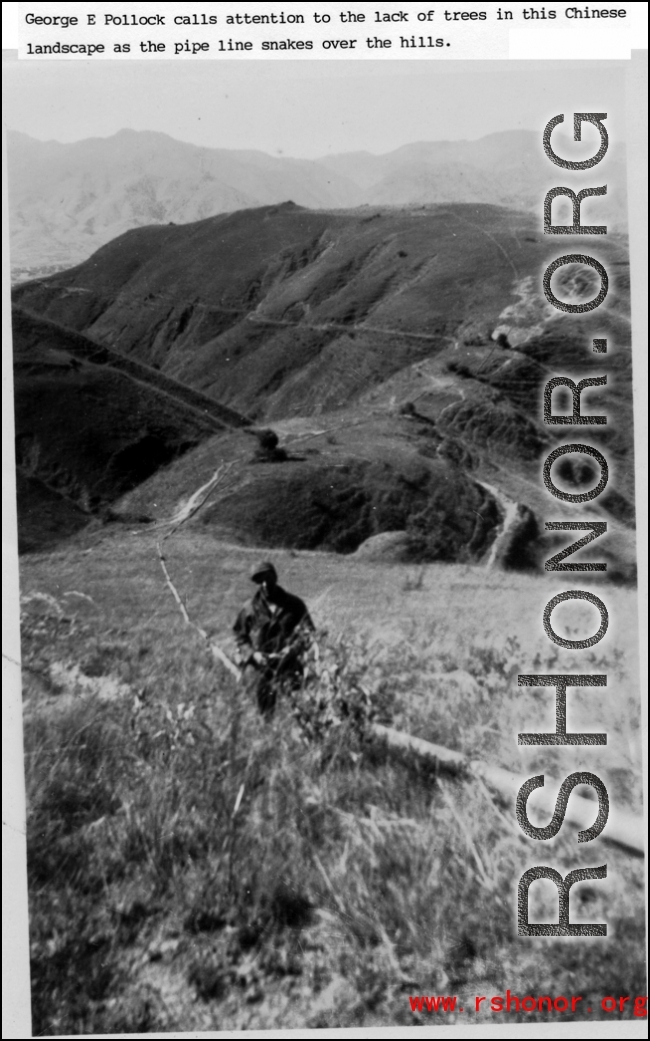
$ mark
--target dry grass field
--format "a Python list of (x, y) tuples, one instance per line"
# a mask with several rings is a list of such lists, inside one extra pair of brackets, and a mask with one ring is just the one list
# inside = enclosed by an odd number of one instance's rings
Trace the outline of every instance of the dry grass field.
[[(568, 823), (544, 846), (523, 836), (511, 805), (500, 803), (476, 777), (448, 775), (393, 755), (368, 737), (363, 716), (322, 715), (319, 740), (310, 740), (286, 697), (270, 722), (259, 718), (251, 691), (231, 678), (184, 622), (162, 578), (152, 529), (119, 527), (84, 532), (57, 552), (23, 557), (21, 573), (34, 1034), (462, 1024), (549, 1019), (549, 1013), (474, 1013), (474, 995), (578, 995), (584, 998), (575, 1013), (552, 1013), (554, 1019), (601, 1019), (600, 998), (645, 994), (643, 861), (601, 839), (582, 847)], [(513, 770), (523, 779), (544, 772), (553, 791), (569, 772), (592, 769), (608, 784), (612, 812), (641, 812), (636, 597), (631, 588), (592, 586), (608, 603), (612, 622), (607, 636), (592, 650), (559, 653), (542, 632), (542, 607), (564, 586), (556, 578), (506, 574), (470, 565), (379, 565), (327, 554), (277, 550), (271, 553), (285, 587), (306, 599), (318, 628), (320, 653), (305, 702), (367, 698), (375, 720)], [(227, 652), (234, 615), (252, 589), (247, 576), (260, 551), (227, 545), (200, 531), (180, 532), (167, 542), (167, 565), (193, 619), (209, 629)], [(563, 871), (608, 863), (608, 879), (572, 887), (572, 921), (608, 922), (608, 937), (560, 940), (516, 936), (516, 885), (524, 870), (542, 862)], [(607, 730), (607, 748), (517, 748), (518, 731), (553, 729), (554, 707), (551, 691), (517, 687), (518, 672), (607, 672), (608, 688), (569, 692), (569, 730)], [(578, 638), (594, 631), (591, 606), (556, 610), (555, 627)], [(553, 885), (543, 881), (531, 890), (531, 921), (552, 921), (558, 913)], [(456, 1012), (412, 1013), (409, 994), (458, 996)], [(634, 1016), (629, 1002), (618, 1018)]]

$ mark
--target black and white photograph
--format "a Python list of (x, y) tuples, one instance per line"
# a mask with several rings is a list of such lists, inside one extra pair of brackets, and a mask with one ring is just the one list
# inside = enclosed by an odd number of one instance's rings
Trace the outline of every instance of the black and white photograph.
[(529, 1033), (543, 1025), (636, 1037), (647, 1016), (643, 770), (635, 479), (629, 189), (629, 61), (196, 60), (25, 61), (6, 51), (3, 63), (10, 247), (14, 414), (32, 1036), (109, 1035), (456, 1027), (460, 1037), (484, 1027)]

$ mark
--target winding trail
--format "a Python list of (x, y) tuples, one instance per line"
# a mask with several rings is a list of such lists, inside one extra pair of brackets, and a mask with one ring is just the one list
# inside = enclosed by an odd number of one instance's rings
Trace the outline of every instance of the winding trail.
[(394, 337), (400, 337), (414, 340), (434, 343), (444, 341), (455, 343), (454, 338), (445, 334), (430, 334), (413, 332), (396, 328), (377, 327), (373, 325), (329, 322), (316, 324), (302, 321), (297, 322), (281, 319), (266, 317), (253, 313), (248, 313), (244, 318), (252, 324), (303, 329), (321, 332), (338, 331), (345, 333), (369, 333)]
[(182, 523), (195, 514), (205, 502), (217, 485), (225, 478), (232, 468), (233, 463), (220, 465), (207, 482), (197, 489), (183, 505), (179, 507), (173, 517), (166, 521), (161, 522), (161, 526), (170, 525), (171, 529), (165, 537), (170, 537)]
[(486, 568), (491, 569), (496, 565), (501, 548), (516, 526), (519, 520), (519, 504), (505, 495), (494, 486), (476, 479), (477, 483), (491, 494), (497, 500), (502, 512), (502, 520), (499, 526), (496, 537), (490, 549), (485, 564)]

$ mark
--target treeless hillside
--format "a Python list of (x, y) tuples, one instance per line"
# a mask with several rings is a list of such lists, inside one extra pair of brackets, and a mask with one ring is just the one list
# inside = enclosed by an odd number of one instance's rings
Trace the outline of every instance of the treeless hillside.
[(21, 549), (41, 549), (87, 524), (94, 514), (104, 511), (116, 498), (229, 423), (237, 426), (244, 420), (186, 387), (176, 388), (173, 381), (139, 363), (115, 355), (77, 333), (16, 309), (13, 318), (16, 448)]
[[(606, 445), (613, 479), (592, 511), (620, 531), (614, 556), (629, 562), (633, 555), (625, 530), (634, 520), (627, 256), (625, 239), (610, 235), (597, 248), (610, 273), (610, 297), (595, 315), (564, 315), (546, 302), (540, 276), (554, 254), (530, 215), (489, 206), (436, 206), (417, 211), (312, 211), (290, 203), (220, 216), (185, 226), (150, 227), (126, 233), (73, 270), (15, 288), (16, 302), (74, 330), (119, 356), (195, 389), (215, 402), (278, 432), (286, 462), (256, 456), (250, 436), (220, 436), (133, 491), (127, 508), (162, 516), (207, 479), (222, 457), (238, 463), (228, 500), (218, 497), (203, 518), (223, 533), (252, 542), (352, 550), (369, 537), (391, 530), (409, 531), (413, 552), (431, 559), (486, 559), (505, 517), (518, 505), (519, 528), (510, 560), (530, 567), (550, 501), (539, 472), (544, 452), (566, 437), (566, 428), (542, 423), (542, 389), (552, 375), (607, 375), (608, 384), (583, 395), (583, 411), (608, 413), (608, 425), (589, 428), (589, 444)], [(555, 275), (554, 290), (571, 301), (590, 299), (597, 292), (589, 270), (571, 265)], [(595, 469), (578, 456), (557, 463), (557, 479), (570, 491), (594, 485)], [(590, 340), (608, 335), (612, 349), (594, 362)], [(554, 411), (568, 411), (568, 390), (555, 391)], [(408, 478), (417, 459), (418, 480)]]

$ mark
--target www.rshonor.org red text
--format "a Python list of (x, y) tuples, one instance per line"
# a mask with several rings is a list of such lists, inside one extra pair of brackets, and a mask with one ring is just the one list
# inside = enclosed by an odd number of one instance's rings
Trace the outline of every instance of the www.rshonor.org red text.
[[(496, 1013), (522, 1012), (526, 1013), (539, 1012), (573, 1013), (580, 1011), (590, 1013), (602, 1011), (609, 1014), (622, 1013), (631, 1009), (635, 1017), (647, 1017), (647, 996), (604, 996), (597, 1007), (580, 1005), (585, 999), (581, 996), (561, 996), (552, 997), (548, 995), (536, 997), (531, 995), (521, 998), (507, 989), (505, 996), (498, 995), (490, 997), (479, 995), (475, 996), (473, 1012), (490, 1011)], [(409, 1001), (412, 1012), (466, 1012), (465, 1008), (459, 1005), (457, 996), (409, 996)]]

